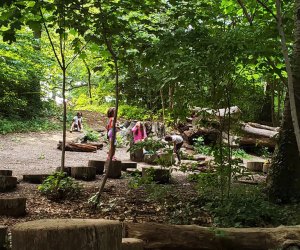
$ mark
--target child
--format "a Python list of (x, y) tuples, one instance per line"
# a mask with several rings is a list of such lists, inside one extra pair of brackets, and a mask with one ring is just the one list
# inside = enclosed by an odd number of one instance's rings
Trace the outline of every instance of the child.
[(82, 114), (81, 112), (77, 112), (76, 117), (75, 115), (72, 121), (72, 124), (70, 130), (70, 132), (75, 131), (73, 130), (77, 128), (78, 133), (79, 132), (83, 129), (82, 118)]
[(165, 137), (165, 141), (169, 142), (173, 142), (174, 147), (173, 149), (174, 153), (176, 153), (178, 160), (179, 165), (181, 163), (180, 150), (181, 146), (182, 148), (183, 142), (183, 138), (179, 135), (168, 135)]
[[(111, 158), (110, 157), (110, 155), (112, 155), (112, 159), (115, 160), (117, 159), (114, 157), (115, 151), (115, 147), (113, 147), (112, 139), (113, 135), (113, 125), (115, 112), (115, 108), (113, 107), (111, 108), (109, 108), (107, 112), (108, 121), (106, 126), (107, 132), (107, 136), (109, 140), (110, 146), (109, 151), (107, 155), (107, 159)], [(116, 145), (116, 141), (115, 139), (115, 143)]]
[(143, 124), (139, 122), (138, 121), (132, 129), (133, 135), (133, 136), (134, 143), (137, 143), (136, 142), (144, 140), (144, 139), (148, 137), (147, 136), (146, 131)]

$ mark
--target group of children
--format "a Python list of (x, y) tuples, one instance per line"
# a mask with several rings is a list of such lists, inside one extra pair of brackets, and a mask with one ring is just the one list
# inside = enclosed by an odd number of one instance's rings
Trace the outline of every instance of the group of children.
[[(116, 137), (114, 143), (112, 143), (113, 136), (114, 130), (113, 132), (113, 127), (115, 112), (115, 108), (113, 107), (108, 109), (107, 113), (108, 121), (106, 126), (107, 134), (107, 138), (108, 136), (110, 146), (109, 147), (109, 151), (107, 157), (107, 159), (111, 158), (115, 161), (115, 147), (113, 147), (113, 144), (116, 145)], [(169, 142), (173, 144), (173, 149), (174, 153), (176, 153), (178, 160), (179, 164), (181, 162), (180, 151), (181, 148), (183, 144), (183, 138), (179, 135), (168, 135), (164, 137), (165, 141)], [(133, 140), (135, 144), (139, 141), (143, 141), (147, 136), (146, 130), (143, 123), (139, 122), (137, 122), (131, 130), (133, 135)], [(74, 116), (70, 130), (70, 132), (75, 131), (73, 130), (77, 129), (77, 131), (81, 132), (83, 128), (82, 114), (81, 112), (77, 112), (76, 116)], [(118, 130), (118, 126), (116, 123), (115, 128), (116, 126), (116, 133)]]

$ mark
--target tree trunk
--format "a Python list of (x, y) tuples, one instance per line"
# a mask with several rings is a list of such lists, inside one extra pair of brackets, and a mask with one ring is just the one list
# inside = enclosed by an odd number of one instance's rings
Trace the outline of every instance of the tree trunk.
[[(268, 188), (271, 198), (284, 202), (289, 202), (295, 199), (300, 200), (300, 158), (295, 133), (295, 122), (292, 118), (291, 107), (289, 98), (291, 93), (286, 97), (285, 106), (281, 128), (279, 135), (278, 149), (273, 159), (271, 168), (269, 172), (268, 184)], [(296, 22), (294, 52), (294, 58), (292, 70), (292, 77), (293, 99), (295, 107), (293, 109), (297, 117), (299, 117), (300, 103), (299, 98), (295, 98), (294, 93), (300, 96), (300, 0), (296, 0)], [(289, 83), (289, 91), (291, 90)], [(300, 134), (296, 135), (300, 137)]]

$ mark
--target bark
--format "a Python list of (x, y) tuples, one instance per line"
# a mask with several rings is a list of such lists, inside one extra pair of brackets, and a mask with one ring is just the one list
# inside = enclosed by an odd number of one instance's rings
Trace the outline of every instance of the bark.
[(244, 124), (241, 128), (241, 130), (245, 133), (249, 135), (252, 135), (256, 137), (261, 137), (274, 138), (278, 133), (278, 132), (266, 129), (262, 129), (250, 126), (249, 124)]
[[(79, 143), (66, 142), (68, 143), (65, 143), (64, 150), (67, 151), (84, 152), (96, 152), (97, 150), (97, 146), (85, 144)], [(58, 149), (62, 149), (63, 147), (61, 140), (57, 146)]]
[[(300, 135), (295, 128), (295, 120), (298, 125), (298, 121), (295, 117), (299, 116), (300, 104), (300, 100), (295, 98), (294, 94), (300, 95), (300, 0), (296, 0), (295, 8), (296, 12), (296, 26), (295, 33), (294, 56), (292, 71), (292, 79), (289, 75), (289, 95), (286, 97), (284, 110), (283, 119), (279, 136), (278, 149), (273, 159), (271, 169), (270, 167), (268, 182), (268, 188), (271, 198), (283, 202), (289, 202), (293, 200), (300, 200), (300, 160), (298, 144), (296, 138), (300, 136)], [(293, 97), (292, 106), (290, 103), (289, 97)], [(279, 8), (279, 4), (277, 1), (277, 8)], [(291, 107), (293, 107), (293, 112), (291, 112)], [(296, 132), (297, 136), (294, 136)]]
[(290, 227), (266, 228), (211, 228), (192, 225), (169, 225), (150, 223), (126, 223), (125, 228), (125, 236), (142, 239), (145, 243), (144, 249), (161, 250), (199, 250), (203, 249), (208, 250), (255, 250), (278, 249), (288, 249), (293, 246), (300, 246), (300, 226)]
[(258, 146), (263, 147), (267, 147), (273, 149), (275, 149), (276, 143), (276, 141), (270, 138), (259, 138), (245, 137), (241, 137), (239, 141), (239, 146), (251, 146), (256, 147)]

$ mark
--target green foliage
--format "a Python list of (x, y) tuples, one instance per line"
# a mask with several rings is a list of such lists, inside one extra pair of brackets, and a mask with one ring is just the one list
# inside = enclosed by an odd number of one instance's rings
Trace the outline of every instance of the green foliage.
[(86, 134), (85, 135), (85, 139), (89, 141), (95, 141), (93, 142), (99, 141), (99, 138), (100, 136), (98, 132), (92, 130), (88, 130)]
[(120, 105), (119, 110), (119, 115), (127, 119), (141, 120), (145, 120), (150, 118), (150, 116), (149, 111), (145, 110), (145, 109), (134, 106), (126, 105), (122, 104), (124, 105)]
[(144, 149), (150, 153), (155, 153), (156, 151), (165, 147), (165, 144), (161, 141), (150, 138), (146, 138), (145, 140), (141, 141), (139, 141), (133, 144), (128, 150), (130, 152), (134, 152), (138, 150)]
[(62, 172), (55, 172), (55, 173), (46, 178), (42, 184), (38, 186), (38, 190), (49, 199), (54, 200), (68, 199), (72, 199), (76, 198), (80, 195), (82, 187), (79, 183), (75, 182), (75, 179), (68, 177), (66, 173)]
[(211, 146), (206, 146), (204, 143), (204, 138), (200, 136), (201, 137), (199, 137), (195, 139), (194, 140), (194, 149), (197, 153), (205, 155), (209, 155), (208, 156), (213, 154), (213, 150)]
[(38, 118), (34, 118), (36, 119), (28, 120), (8, 119), (1, 119), (0, 128), (0, 134), (4, 134), (16, 132), (28, 132), (43, 131), (58, 130), (61, 126), (57, 121), (57, 120), (52, 119)]

